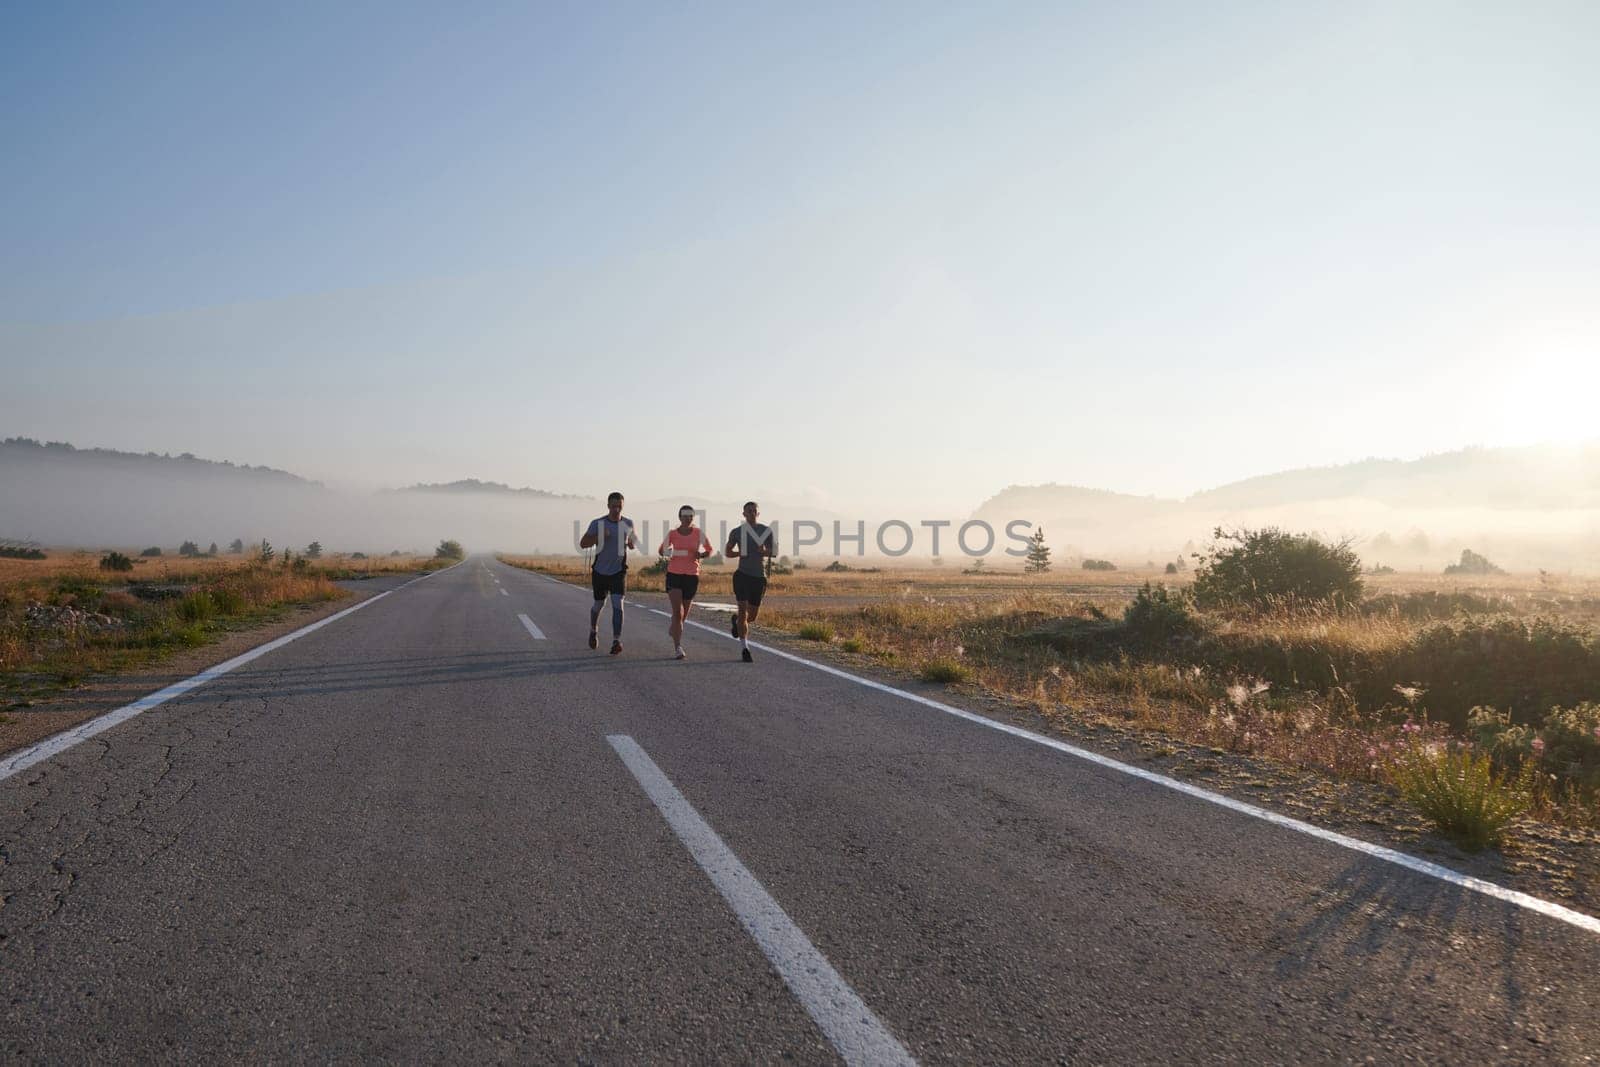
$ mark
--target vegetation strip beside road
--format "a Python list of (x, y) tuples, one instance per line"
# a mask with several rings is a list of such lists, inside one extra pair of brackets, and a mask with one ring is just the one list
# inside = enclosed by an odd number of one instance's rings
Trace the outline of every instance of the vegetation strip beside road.
[(366, 597), (335, 582), (424, 573), (451, 564), (457, 556), (391, 556), (380, 559), (277, 553), (264, 543), (248, 556), (229, 557), (185, 552), (177, 557), (139, 556), (140, 562), (124, 568), (116, 553), (49, 552), (42, 560), (0, 562), (0, 753), (32, 743), (329, 614)]

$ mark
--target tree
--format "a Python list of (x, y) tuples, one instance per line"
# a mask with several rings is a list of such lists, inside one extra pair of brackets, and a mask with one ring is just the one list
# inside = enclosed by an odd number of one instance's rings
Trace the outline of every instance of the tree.
[(1503, 569), (1484, 556), (1469, 549), (1463, 549), (1459, 563), (1448, 564), (1443, 572), (1448, 575), (1487, 575), (1504, 573)]
[(162, 556), (162, 549), (157, 546), (151, 546), (141, 552), (141, 557), (153, 558)]
[(1225, 532), (1219, 527), (1213, 533), (1217, 540), (1204, 554), (1198, 555), (1192, 592), (1196, 604), (1204, 608), (1241, 607), (1260, 609), (1293, 602), (1359, 602), (1362, 595), (1361, 561), (1347, 540), (1328, 545), (1310, 534), (1293, 534), (1275, 527)]
[(313, 560), (321, 558), (323, 551), (321, 544), (317, 541), (313, 541), (307, 547), (304, 553), (305, 558)]
[(1025, 566), (1025, 572), (1032, 574), (1042, 574), (1050, 569), (1051, 564), (1049, 559), (1051, 550), (1046, 546), (1044, 532), (1042, 526), (1035, 530), (1034, 534), (1030, 537)]
[(133, 561), (125, 554), (115, 551), (109, 551), (100, 561), (99, 565), (102, 570), (117, 572), (131, 571), (134, 566)]
[(435, 558), (461, 560), (465, 555), (464, 550), (458, 541), (450, 540), (441, 540), (435, 551)]
[(211, 542), (207, 554), (208, 556), (216, 556), (220, 553), (216, 542)]
[(236, 555), (243, 554), (245, 549), (242, 539), (236, 538), (231, 543), (229, 547), (229, 552)]
[(199, 547), (196, 542), (190, 540), (186, 540), (180, 545), (179, 552), (180, 556), (191, 557), (199, 555)]
[(276, 553), (268, 540), (263, 539), (260, 544), (258, 554), (258, 558), (261, 563), (270, 563), (273, 559)]

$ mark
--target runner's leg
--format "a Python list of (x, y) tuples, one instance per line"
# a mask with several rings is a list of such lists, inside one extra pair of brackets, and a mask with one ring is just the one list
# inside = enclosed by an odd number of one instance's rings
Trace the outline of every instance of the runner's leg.
[(680, 589), (674, 588), (667, 591), (671, 610), (671, 620), (669, 624), (669, 634), (672, 638), (675, 647), (680, 647), (683, 630), (683, 622), (686, 612), (686, 606), (683, 600), (683, 594)]

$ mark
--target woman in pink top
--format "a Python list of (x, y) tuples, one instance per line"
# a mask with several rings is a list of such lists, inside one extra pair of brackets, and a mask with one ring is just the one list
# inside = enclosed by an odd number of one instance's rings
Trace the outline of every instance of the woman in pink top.
[(713, 553), (708, 538), (693, 524), (696, 512), (691, 505), (684, 505), (679, 511), (680, 527), (669, 530), (658, 550), (659, 554), (668, 558), (666, 586), (672, 613), (669, 631), (675, 645), (675, 659), (687, 658), (681, 642), (684, 625), (698, 586), (700, 561)]

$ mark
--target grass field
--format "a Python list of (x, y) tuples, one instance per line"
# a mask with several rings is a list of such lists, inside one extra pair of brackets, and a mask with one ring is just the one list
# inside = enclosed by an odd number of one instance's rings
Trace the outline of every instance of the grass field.
[[(1253, 755), (1342, 778), (1394, 785), (1403, 780), (1404, 756), (1420, 746), (1428, 753), (1474, 751), (1494, 756), (1498, 785), (1516, 790), (1533, 816), (1563, 825), (1600, 828), (1600, 578), (1544, 574), (1470, 577), (1402, 573), (1368, 576), (1362, 604), (1337, 610), (1299, 608), (1244, 614), (1185, 613), (1152, 632), (1126, 613), (1148, 581), (1181, 591), (1189, 576), (1152, 569), (1102, 572), (1057, 568), (1037, 577), (1013, 569), (976, 575), (927, 566), (832, 572), (814, 567), (771, 578), (760, 624), (914, 676), (1028, 700), (1043, 718), (1109, 722), (1232, 753)], [(510, 563), (583, 583), (585, 565), (575, 557), (501, 557)], [(703, 570), (700, 600), (731, 600), (731, 567)], [(660, 577), (632, 577), (634, 588), (657, 588)], [(1485, 706), (1493, 706), (1504, 721), (1491, 721)]]
[(150, 665), (177, 650), (205, 645), (224, 633), (248, 629), (279, 618), (290, 608), (335, 600), (348, 595), (335, 580), (421, 572), (453, 562), (421, 557), (352, 558), (336, 555), (285, 567), (279, 559), (267, 565), (244, 557), (133, 557), (133, 569), (123, 572), (101, 570), (99, 552), (49, 551), (43, 560), (0, 559), (0, 712), (31, 704), (101, 674)]

